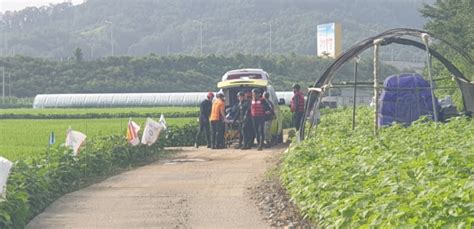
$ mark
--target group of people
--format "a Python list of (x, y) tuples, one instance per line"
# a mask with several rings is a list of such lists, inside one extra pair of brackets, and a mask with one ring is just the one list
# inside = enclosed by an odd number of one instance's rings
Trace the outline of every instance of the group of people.
[[(240, 135), (238, 144), (235, 148), (244, 150), (253, 148), (256, 138), (257, 142), (257, 148), (260, 152), (264, 146), (271, 146), (274, 142), (270, 133), (272, 122), (276, 117), (274, 105), (270, 98), (270, 94), (259, 88), (255, 88), (251, 90), (241, 91), (237, 92), (238, 102), (231, 109), (235, 115), (231, 118), (233, 123), (237, 122)], [(214, 99), (214, 93), (209, 92), (206, 99), (200, 105), (200, 114), (199, 119), (200, 127), (195, 139), (195, 147), (198, 148), (198, 140), (201, 134), (205, 132), (207, 143), (207, 147), (214, 149), (222, 149), (226, 148), (224, 135), (225, 135), (226, 112), (225, 103), (225, 94), (221, 91), (216, 94), (217, 99)], [(300, 85), (293, 85), (294, 95), (290, 103), (290, 107), (293, 114), (293, 124), (298, 130), (303, 116), (304, 106), (304, 96), (300, 91)]]

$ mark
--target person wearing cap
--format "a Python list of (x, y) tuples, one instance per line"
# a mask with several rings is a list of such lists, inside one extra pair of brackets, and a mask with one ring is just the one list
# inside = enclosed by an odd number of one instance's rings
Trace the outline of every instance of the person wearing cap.
[(199, 125), (199, 129), (196, 135), (195, 140), (195, 147), (198, 149), (199, 145), (198, 141), (200, 136), (204, 131), (206, 138), (207, 144), (207, 148), (211, 148), (211, 140), (210, 123), (209, 118), (211, 114), (212, 102), (214, 98), (214, 94), (213, 92), (209, 92), (206, 99), (205, 100), (201, 102), (200, 106)]
[(291, 100), (290, 105), (291, 112), (293, 113), (293, 126), (297, 129), (295, 130), (299, 131), (304, 111), (305, 102), (304, 99), (304, 94), (300, 91), (301, 89), (300, 85), (296, 84), (293, 85), (293, 90), (294, 94)]
[(249, 144), (248, 147), (243, 147), (247, 149), (254, 147), (255, 135), (256, 134), (254, 130), (252, 117), (250, 113), (251, 102), (253, 99), (253, 94), (251, 90), (246, 90), (244, 94), (245, 94), (246, 100), (248, 101), (249, 105), (249, 123), (250, 121), (249, 127), (248, 144)]
[(264, 140), (265, 139), (264, 128), (265, 119), (267, 115), (271, 114), (270, 107), (265, 99), (262, 98), (262, 90), (257, 88), (252, 90), (253, 96), (253, 98), (251, 104), (251, 114), (253, 121), (255, 131), (258, 144), (258, 149), (260, 152), (263, 148)]
[(264, 131), (266, 144), (267, 147), (271, 147), (272, 143), (271, 127), (272, 125), (273, 120), (276, 116), (275, 115), (274, 109), (274, 105), (270, 98), (270, 93), (268, 92), (264, 92), (263, 96), (265, 100), (268, 104), (270, 108), (270, 114), (267, 114), (265, 117)]
[(236, 146), (236, 149), (241, 149), (245, 150), (251, 148), (250, 140), (251, 141), (252, 124), (252, 120), (250, 114), (250, 110), (249, 101), (243, 91), (241, 91), (237, 94), (239, 102), (240, 103), (236, 104), (237, 108), (237, 115), (235, 120), (239, 120), (239, 129), (240, 133), (239, 142), (238, 146)]
[(224, 137), (225, 127), (224, 123), (225, 115), (225, 98), (224, 93), (221, 91), (217, 93), (217, 98), (212, 105), (211, 113), (210, 117), (211, 127), (211, 145), (212, 149), (221, 149), (225, 148)]

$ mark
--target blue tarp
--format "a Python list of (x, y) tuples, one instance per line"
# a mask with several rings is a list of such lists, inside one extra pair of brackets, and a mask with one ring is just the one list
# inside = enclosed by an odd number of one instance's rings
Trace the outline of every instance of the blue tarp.
[[(387, 125), (391, 125), (393, 122), (400, 123), (407, 125), (416, 120), (421, 116), (427, 116), (433, 118), (432, 94), (430, 89), (430, 85), (420, 74), (408, 73), (410, 74), (393, 75), (387, 78), (384, 83), (384, 88), (379, 103), (380, 107), (378, 117), (378, 122), (380, 126)], [(437, 111), (439, 111), (439, 106), (436, 98)]]

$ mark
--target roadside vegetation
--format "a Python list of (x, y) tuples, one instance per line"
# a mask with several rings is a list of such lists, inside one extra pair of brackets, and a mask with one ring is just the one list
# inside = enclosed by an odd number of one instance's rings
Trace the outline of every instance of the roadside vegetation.
[(73, 156), (70, 151), (60, 147), (55, 147), (43, 153), (33, 160), (16, 160), (8, 181), (6, 199), (0, 202), (0, 228), (6, 229), (10, 228), (21, 229), (35, 216), (41, 212), (54, 201), (61, 196), (123, 170), (131, 167), (145, 164), (165, 155), (164, 148), (166, 141), (161, 141), (150, 147), (146, 146), (131, 147), (121, 135), (90, 139), (77, 157)]
[[(1, 120), (0, 125), (0, 151), (3, 157), (15, 161), (8, 182), (6, 199), (0, 203), (0, 228), (24, 228), (28, 221), (41, 212), (55, 200), (65, 194), (78, 189), (126, 169), (148, 163), (166, 155), (163, 147), (180, 146), (192, 146), (198, 127), (196, 117), (190, 118), (167, 118), (168, 129), (161, 134), (159, 141), (150, 147), (142, 145), (134, 147), (127, 143), (125, 136), (128, 120), (123, 118), (107, 119), (17, 119)], [(81, 149), (77, 157), (72, 156), (71, 151), (61, 146), (65, 139), (66, 131), (69, 126), (88, 135), (86, 143)], [(56, 143), (48, 149), (48, 138), (51, 131), (55, 131), (56, 137)], [(133, 120), (143, 127), (138, 136), (143, 135), (144, 119), (135, 119)], [(199, 143), (204, 144), (204, 136), (200, 136)], [(186, 112), (186, 108), (181, 110), (176, 112)], [(122, 112), (119, 108), (118, 115)], [(67, 113), (64, 109), (61, 113)], [(94, 110), (100, 112), (104, 110)]]
[(471, 119), (464, 117), (455, 118), (446, 123), (437, 123), (422, 119), (405, 128), (398, 125), (382, 128), (377, 136), (373, 134), (372, 123), (372, 111), (368, 108), (360, 108), (358, 112), (357, 129), (351, 131), (351, 109), (343, 109), (323, 115), (321, 123), (315, 135), (299, 144), (292, 145), (284, 156), (281, 174), (282, 183), (286, 186), (291, 197), (300, 207), (304, 216), (323, 228), (332, 227), (400, 227), (417, 225), (428, 228), (465, 228), (474, 224), (474, 206), (472, 202), (474, 198), (474, 123)]

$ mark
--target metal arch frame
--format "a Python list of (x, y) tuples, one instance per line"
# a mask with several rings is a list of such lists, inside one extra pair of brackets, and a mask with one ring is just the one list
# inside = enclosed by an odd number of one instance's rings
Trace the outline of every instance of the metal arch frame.
[[(426, 51), (426, 44), (402, 37), (406, 36), (420, 39), (423, 34), (427, 34), (432, 38), (434, 38), (459, 53), (472, 66), (474, 63), (471, 57), (461, 49), (438, 37), (426, 31), (416, 29), (404, 28), (399, 28), (386, 31), (376, 36), (368, 38), (356, 44), (339, 56), (326, 70), (310, 89), (308, 94), (304, 112), (304, 117), (312, 117), (310, 128), (308, 131), (310, 132), (317, 127), (317, 122), (316, 118), (322, 98), (326, 90), (330, 85), (331, 81), (334, 77), (335, 73), (347, 62), (355, 58), (368, 49), (374, 46), (374, 41), (380, 39), (384, 41), (380, 44), (384, 47), (393, 43), (412, 46)], [(431, 48), (428, 48), (430, 54), (441, 62), (453, 76), (459, 80), (469, 81), (456, 66), (446, 59), (443, 55)], [(303, 118), (300, 126), (299, 140), (303, 140), (305, 137), (305, 126), (306, 118)], [(463, 103), (465, 107), (464, 96), (463, 98)]]

